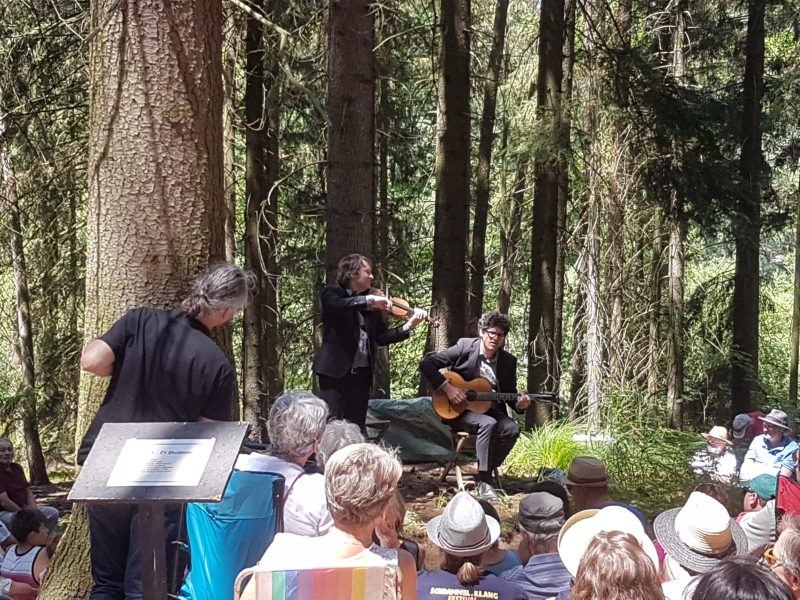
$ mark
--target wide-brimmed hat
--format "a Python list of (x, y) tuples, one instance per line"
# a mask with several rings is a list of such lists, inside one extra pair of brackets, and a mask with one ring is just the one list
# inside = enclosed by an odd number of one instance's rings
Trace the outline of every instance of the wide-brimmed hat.
[(744, 437), (749, 426), (753, 423), (753, 419), (747, 413), (737, 414), (733, 421), (732, 428), (732, 435), (734, 439), (740, 439)]
[(767, 501), (775, 499), (777, 494), (777, 480), (776, 476), (768, 474), (761, 474), (748, 481), (740, 482), (739, 486), (745, 488), (754, 493), (764, 500)]
[(547, 492), (535, 492), (528, 495), (520, 501), (518, 517), (519, 526), (530, 533), (553, 534), (557, 533), (564, 524), (565, 518), (563, 501), (558, 497)]
[(700, 492), (693, 492), (683, 507), (670, 509), (657, 516), (654, 522), (656, 538), (669, 556), (685, 568), (698, 573), (703, 573), (715, 567), (720, 561), (728, 556), (746, 554), (748, 550), (748, 541), (741, 527), (731, 518), (723, 505), (713, 498)]
[(779, 409), (772, 409), (765, 417), (758, 417), (761, 421), (789, 430), (788, 417), (787, 413)]
[(600, 487), (607, 486), (610, 481), (610, 477), (602, 461), (594, 457), (588, 456), (578, 456), (573, 459), (566, 476), (563, 481), (564, 485), (569, 485), (591, 487)]
[(578, 512), (567, 520), (562, 528), (558, 538), (558, 554), (567, 569), (574, 577), (577, 573), (580, 562), (593, 538), (598, 534), (605, 531), (619, 531), (633, 535), (639, 542), (658, 571), (659, 562), (657, 552), (652, 542), (647, 536), (640, 520), (628, 509), (613, 505), (600, 509), (590, 509)]
[(500, 534), (500, 526), (497, 520), (485, 514), (480, 504), (468, 492), (458, 492), (445, 507), (443, 514), (430, 520), (427, 526), (427, 535), (431, 542), (449, 554), (456, 556), (472, 556), (480, 554), (487, 549), (496, 541)]
[(702, 433), (702, 436), (707, 440), (712, 439), (721, 441), (728, 445), (733, 445), (728, 436), (728, 432), (726, 428), (722, 426), (713, 426), (708, 433)]

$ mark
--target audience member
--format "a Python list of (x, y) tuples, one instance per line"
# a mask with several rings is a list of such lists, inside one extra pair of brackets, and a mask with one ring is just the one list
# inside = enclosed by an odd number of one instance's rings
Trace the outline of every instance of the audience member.
[(557, 546), (559, 532), (564, 524), (566, 514), (563, 499), (543, 490), (528, 495), (520, 501), (518, 516), (518, 526), (522, 537), (518, 554), (527, 558), (526, 565), (507, 570), (499, 576), (518, 585), (526, 592), (528, 600), (544, 600), (569, 591), (572, 577), (559, 556)]
[(764, 433), (755, 437), (747, 450), (740, 472), (740, 480), (750, 480), (761, 474), (782, 475), (789, 477), (794, 477), (796, 465), (795, 456), (798, 446), (797, 442), (791, 439), (787, 435), (790, 431), (787, 414), (779, 409), (773, 409), (768, 415), (759, 418), (762, 423)]
[(336, 419), (329, 421), (326, 425), (317, 449), (316, 458), (316, 462), (320, 469), (324, 470), (324, 465), (328, 458), (338, 450), (348, 445), (365, 442), (364, 436), (358, 426), (355, 424), (343, 419)]
[(32, 492), (27, 478), (20, 464), (13, 462), (15, 452), (11, 441), (7, 438), (0, 438), (0, 510), (0, 521), (8, 527), (14, 514), (22, 508), (33, 508), (39, 510), (45, 517), (47, 526), (50, 531), (55, 533), (59, 515), (58, 509), (49, 506), (38, 505)]
[[(29, 600), (35, 589), (31, 585), (14, 581), (6, 577), (0, 576), (0, 600), (6, 600), (10, 597), (14, 600)], [(0, 573), (3, 555), (11, 546), (17, 544), (17, 540), (11, 534), (4, 524), (0, 522), (0, 552)]]
[(709, 477), (715, 481), (729, 484), (736, 474), (736, 458), (732, 448), (732, 444), (728, 437), (728, 432), (726, 428), (721, 426), (713, 426), (709, 432), (701, 434), (707, 440), (707, 446), (694, 454), (691, 464), (692, 470), (697, 474)]
[(467, 599), (491, 597), (500, 600), (525, 600), (526, 596), (518, 586), (491, 574), (485, 574), (482, 566), (484, 554), (499, 537), (500, 525), (496, 519), (486, 515), (478, 502), (466, 492), (458, 492), (446, 506), (442, 515), (435, 517), (428, 523), (427, 532), (429, 540), (443, 551), (444, 557), (440, 571), (420, 572), (418, 578), (418, 599), (423, 600), (439, 600), (457, 597)]
[(610, 478), (602, 461), (594, 457), (586, 456), (580, 456), (573, 459), (564, 482), (571, 495), (575, 510), (580, 511), (592, 508), (600, 509), (609, 506), (620, 506), (632, 512), (641, 522), (643, 526), (647, 528), (647, 522), (642, 512), (629, 504), (611, 499), (609, 490)]
[[(564, 518), (566, 519), (570, 518), (574, 512), (572, 506), (569, 494), (564, 485), (554, 480), (546, 479), (534, 484), (528, 489), (529, 493), (542, 492), (546, 492), (559, 498), (563, 502)], [(563, 471), (560, 479), (564, 478)]]
[(782, 518), (781, 525), (782, 530), (773, 548), (768, 548), (763, 557), (763, 561), (771, 570), (774, 574), (787, 584), (796, 600), (800, 600), (800, 517), (795, 515), (786, 515)]
[(699, 578), (692, 597), (697, 600), (794, 600), (794, 596), (790, 590), (783, 581), (763, 569), (749, 557), (731, 557), (722, 561), (715, 567)]
[(695, 486), (694, 491), (703, 493), (715, 499), (727, 508), (731, 499), (728, 494), (728, 488), (719, 483), (711, 482), (701, 482)]
[[(486, 572), (499, 576), (502, 573), (514, 567), (522, 566), (522, 562), (517, 552), (511, 549), (504, 549), (499, 547), (500, 539), (499, 537), (484, 555), (483, 560), (483, 567)], [(496, 509), (487, 500), (479, 499), (478, 501), (487, 516), (494, 518), (499, 523), (500, 517)]]
[[(283, 569), (310, 568), (340, 564), (354, 566), (393, 565), (399, 568), (403, 600), (415, 600), (417, 596), (417, 578), (414, 560), (409, 553), (401, 549), (385, 549), (373, 543), (373, 532), (392, 499), (402, 472), (402, 467), (396, 457), (374, 444), (361, 443), (347, 446), (334, 453), (327, 461), (325, 471), (325, 493), (334, 525), (325, 535), (310, 538), (290, 533), (278, 533), (260, 561), (260, 565), (277, 570)], [(245, 589), (243, 600), (254, 599), (255, 587), (251, 582)]]
[(581, 560), (570, 595), (570, 600), (660, 600), (664, 598), (657, 571), (657, 565), (648, 555), (636, 537), (629, 533), (614, 530), (601, 532), (594, 536)]
[(282, 394), (272, 405), (267, 424), (269, 439), (267, 454), (254, 453), (240, 455), (235, 466), (237, 470), (251, 472), (273, 472), (284, 476), (285, 482), (283, 519), (284, 531), (306, 536), (316, 536), (324, 534), (334, 525), (325, 501), (324, 488), (324, 477), (320, 474), (307, 474), (303, 467), (310, 456), (317, 451), (324, 430), (328, 412), (327, 404), (309, 392), (299, 391)]
[(598, 533), (606, 531), (618, 531), (633, 535), (642, 547), (656, 569), (658, 564), (658, 555), (655, 547), (647, 535), (641, 521), (630, 511), (620, 506), (613, 505), (598, 509), (589, 509), (578, 512), (566, 521), (560, 532), (558, 540), (558, 552), (560, 557), (567, 569), (573, 576), (577, 575), (579, 565), (591, 541)]
[(738, 516), (737, 521), (747, 537), (751, 552), (762, 546), (775, 543), (776, 534), (775, 523), (776, 525), (775, 503), (777, 484), (777, 478), (772, 475), (759, 475), (759, 476), (740, 485), (746, 489), (743, 500), (743, 513)]
[[(425, 549), (413, 540), (406, 539), (403, 534), (403, 528), (406, 512), (406, 504), (400, 491), (396, 490), (387, 508), (376, 525), (374, 539), (378, 543), (384, 548), (401, 548), (409, 553), (414, 559), (417, 570), (422, 570), (425, 560)], [(348, 422), (348, 425), (358, 429), (354, 424)]]
[(10, 530), (13, 535), (19, 542), (9, 547), (0, 567), (0, 575), (14, 582), (30, 586), (34, 591), (38, 590), (45, 572), (49, 564), (49, 556), (46, 548), (49, 532), (46, 525), (46, 517), (39, 511), (32, 508), (23, 508), (16, 512), (12, 518)]
[(746, 554), (748, 550), (748, 543), (743, 531), (730, 517), (725, 507), (715, 499), (700, 492), (693, 492), (683, 507), (666, 510), (655, 518), (654, 527), (657, 540), (667, 553), (661, 568), (661, 577), (666, 598), (670, 600), (681, 598), (695, 586), (699, 575), (715, 567), (726, 556)]
[[(732, 425), (733, 450), (736, 458), (736, 473), (739, 474), (745, 455), (754, 437), (763, 433), (762, 421), (746, 413), (735, 415)], [(762, 417), (765, 413), (752, 413)]]

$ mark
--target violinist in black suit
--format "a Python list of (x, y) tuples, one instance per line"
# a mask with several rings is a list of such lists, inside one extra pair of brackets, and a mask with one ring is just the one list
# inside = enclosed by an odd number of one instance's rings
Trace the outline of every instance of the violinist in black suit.
[(337, 286), (326, 287), (321, 294), (323, 325), (323, 343), (314, 361), (313, 369), (318, 377), (321, 397), (328, 404), (331, 417), (343, 418), (356, 424), (364, 431), (376, 348), (405, 340), (427, 315), (423, 309), (416, 309), (407, 322), (399, 327), (389, 328), (384, 312), (392, 307), (391, 300), (370, 287), (374, 278), (370, 259), (358, 254), (350, 254), (339, 260), (337, 271)]

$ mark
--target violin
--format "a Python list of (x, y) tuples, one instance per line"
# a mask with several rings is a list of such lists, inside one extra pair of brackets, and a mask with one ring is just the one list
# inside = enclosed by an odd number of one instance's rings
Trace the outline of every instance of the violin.
[[(400, 319), (400, 318), (409, 318), (414, 312), (414, 307), (409, 304), (405, 299), (394, 296), (390, 296), (382, 290), (373, 288), (372, 293), (387, 297), (392, 301), (392, 308), (385, 311), (392, 317)], [(440, 322), (428, 315), (423, 320), (430, 324), (432, 327), (437, 328), (440, 326)]]

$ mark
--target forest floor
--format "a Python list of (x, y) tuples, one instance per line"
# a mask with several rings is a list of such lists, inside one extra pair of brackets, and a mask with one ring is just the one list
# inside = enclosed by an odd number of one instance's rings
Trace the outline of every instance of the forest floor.
[[(439, 557), (437, 549), (429, 544), (426, 536), (425, 523), (433, 517), (441, 513), (446, 503), (457, 492), (457, 483), (455, 473), (451, 472), (446, 482), (440, 482), (442, 467), (436, 463), (421, 463), (404, 466), (404, 474), (400, 483), (400, 489), (406, 501), (408, 511), (405, 523), (405, 535), (426, 548), (426, 568), (439, 568)], [(493, 504), (500, 515), (502, 528), (501, 547), (516, 548), (519, 540), (514, 528), (520, 499), (526, 494), (533, 481), (503, 477), (502, 483), (505, 491), (498, 491), (499, 500)], [(44, 486), (33, 486), (32, 490), (38, 503), (58, 508), (61, 516), (58, 529), (63, 532), (72, 510), (72, 504), (67, 498), (73, 482), (68, 481)], [(462, 466), (463, 478), (467, 483), (468, 488), (475, 475), (475, 462)]]

